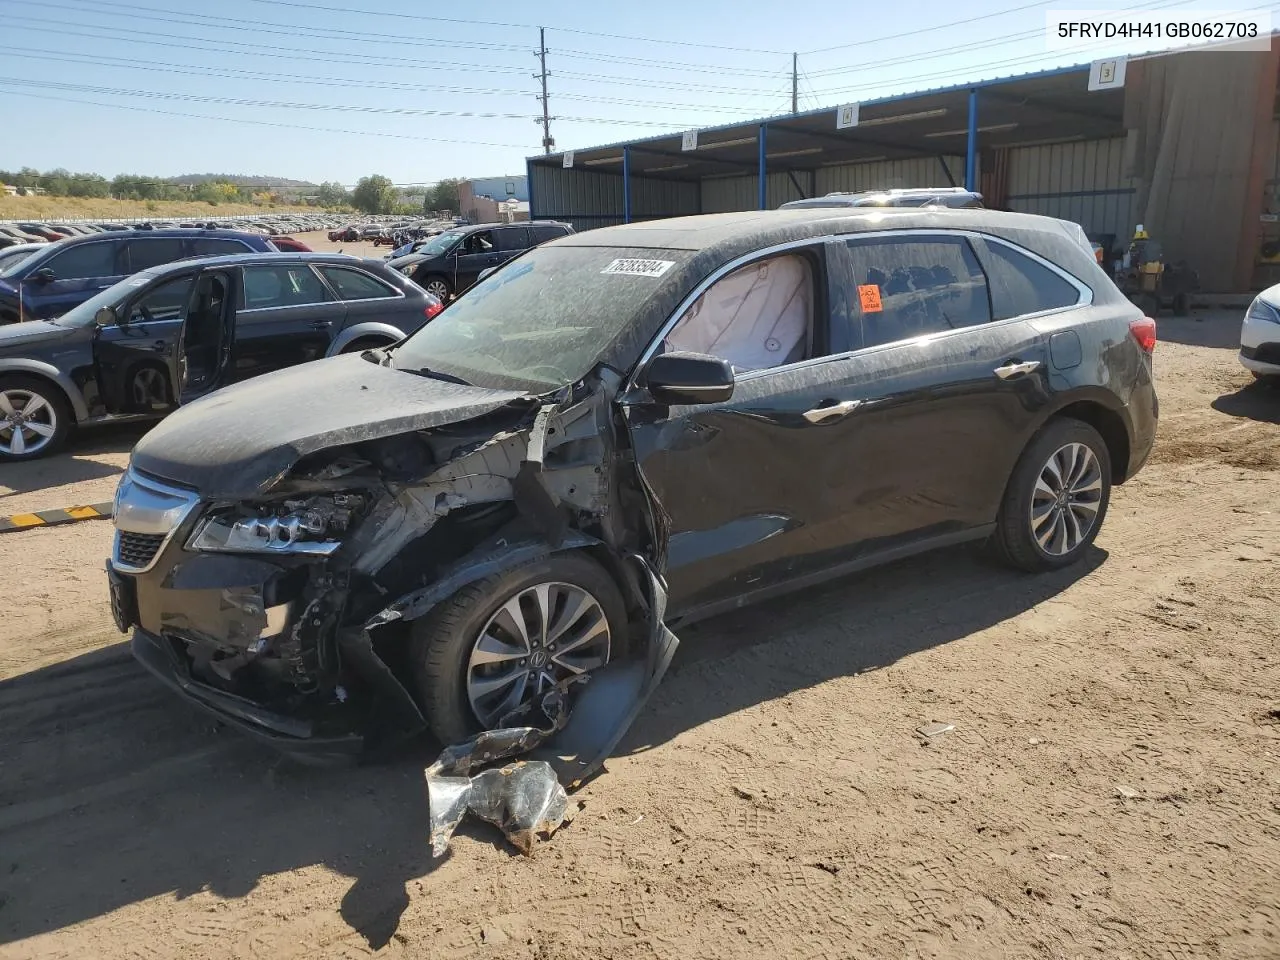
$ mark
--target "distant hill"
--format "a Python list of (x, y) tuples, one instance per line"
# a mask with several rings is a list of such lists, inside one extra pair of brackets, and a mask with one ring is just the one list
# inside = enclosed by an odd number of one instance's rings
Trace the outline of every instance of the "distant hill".
[(233, 183), (239, 186), (260, 187), (294, 187), (298, 188), (317, 187), (318, 185), (311, 182), (286, 178), (255, 175), (207, 174), (192, 174), (166, 178), (167, 182), (179, 185), (196, 185), (212, 181)]

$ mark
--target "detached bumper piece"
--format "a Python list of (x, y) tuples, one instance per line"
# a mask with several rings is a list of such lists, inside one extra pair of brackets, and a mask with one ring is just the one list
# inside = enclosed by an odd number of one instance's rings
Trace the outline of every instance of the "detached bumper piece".
[[(499, 827), (520, 853), (530, 856), (537, 836), (548, 838), (572, 817), (567, 790), (576, 789), (599, 772), (658, 685), (669, 666), (680, 641), (663, 625), (667, 597), (664, 587), (646, 564), (641, 563), (648, 575), (650, 601), (648, 645), (642, 656), (610, 664), (588, 676), (570, 677), (540, 700), (505, 718), (502, 726), (445, 749), (426, 773), (433, 857), (445, 854), (449, 841), (467, 812)], [(527, 758), (499, 767), (489, 766), (519, 756)]]
[(136, 660), (158, 679), (198, 708), (235, 728), (288, 754), (301, 762), (319, 765), (349, 761), (360, 755), (364, 737), (354, 733), (337, 736), (318, 735), (311, 721), (273, 712), (254, 702), (213, 688), (193, 678), (186, 663), (174, 652), (167, 640), (137, 628), (131, 638), (131, 651)]

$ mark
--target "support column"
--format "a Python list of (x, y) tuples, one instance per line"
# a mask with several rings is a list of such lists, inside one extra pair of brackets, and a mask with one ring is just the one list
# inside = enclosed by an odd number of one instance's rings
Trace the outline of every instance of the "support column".
[(766, 158), (767, 142), (767, 124), (761, 122), (758, 133), (758, 208), (762, 210), (767, 209), (767, 162)]
[(630, 147), (623, 147), (623, 196), (624, 223), (631, 223), (631, 218), (630, 171)]
[(978, 127), (978, 92), (975, 87), (969, 90), (968, 105), (968, 125), (965, 172), (965, 186), (967, 190), (974, 191), (977, 187), (977, 172), (976, 168)]

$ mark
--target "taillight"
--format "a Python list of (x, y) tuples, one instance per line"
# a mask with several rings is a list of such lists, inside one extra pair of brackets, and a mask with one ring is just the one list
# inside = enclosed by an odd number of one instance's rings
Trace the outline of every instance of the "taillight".
[(437, 300), (432, 300), (424, 310), (425, 317), (429, 320), (440, 313), (444, 308), (444, 304)]
[(1145, 316), (1130, 322), (1130, 332), (1140, 347), (1145, 353), (1152, 354), (1157, 343), (1157, 328), (1155, 319)]

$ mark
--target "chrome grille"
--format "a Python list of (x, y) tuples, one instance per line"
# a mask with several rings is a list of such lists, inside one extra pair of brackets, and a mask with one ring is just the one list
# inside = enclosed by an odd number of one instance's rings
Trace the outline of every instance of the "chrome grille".
[(145, 534), (117, 531), (114, 558), (116, 566), (135, 569), (144, 569), (150, 565), (166, 538), (166, 534)]
[(159, 552), (197, 506), (199, 497), (194, 491), (174, 486), (137, 472), (131, 467), (121, 480), (114, 503), (115, 547), (112, 563), (115, 568), (124, 572), (137, 573), (145, 572), (155, 563)]

